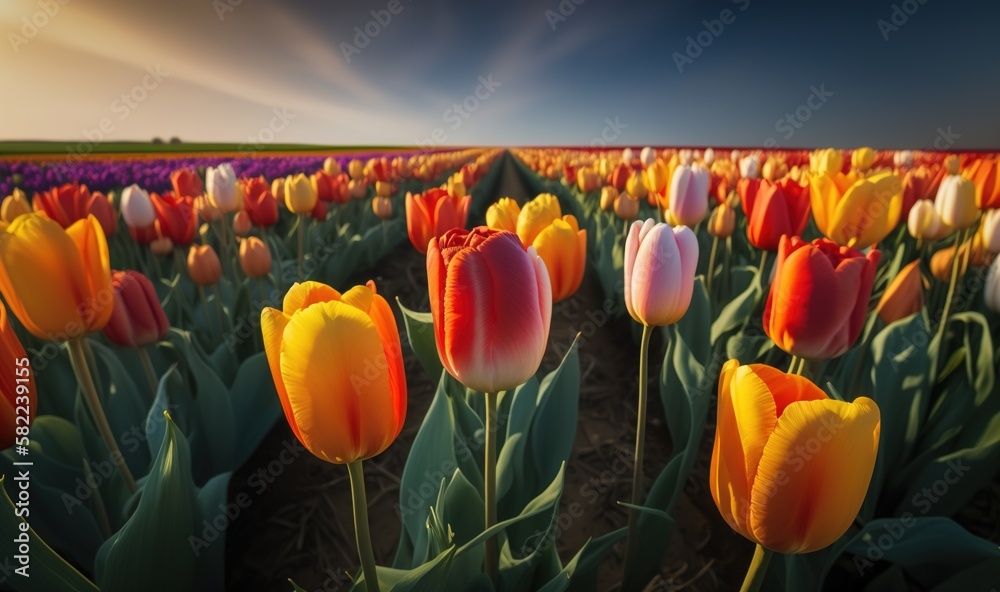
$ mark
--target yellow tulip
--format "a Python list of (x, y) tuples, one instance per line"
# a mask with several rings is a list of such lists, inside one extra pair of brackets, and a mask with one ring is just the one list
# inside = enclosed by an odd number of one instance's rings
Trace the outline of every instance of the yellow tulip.
[(864, 247), (876, 244), (887, 236), (896, 226), (901, 216), (903, 203), (903, 188), (899, 176), (882, 171), (866, 178), (857, 179), (855, 175), (827, 174), (814, 175), (810, 181), (811, 204), (814, 218), (819, 229), (825, 236), (841, 245)]
[(841, 172), (843, 167), (843, 155), (839, 150), (832, 148), (817, 150), (809, 154), (810, 168), (814, 174), (827, 174), (832, 175)]
[(532, 244), (544, 262), (549, 275), (553, 302), (558, 302), (573, 295), (581, 284), (585, 268), (587, 235), (585, 229), (581, 230), (575, 217), (567, 214), (564, 218), (555, 220), (538, 234)]
[(531, 245), (538, 234), (555, 220), (562, 217), (560, 205), (557, 196), (547, 193), (543, 193), (526, 203), (519, 213), (516, 228), (516, 232), (525, 246)]
[(5, 197), (0, 208), (0, 220), (9, 223), (13, 222), (18, 216), (32, 212), (32, 206), (21, 189), (15, 188), (11, 195)]
[(387, 301), (376, 293), (374, 282), (355, 287), (343, 294), (322, 283), (307, 282), (293, 285), (285, 296), (282, 310), (266, 307), (261, 314), (261, 325), (266, 356), (285, 416), (294, 434), (312, 454), (328, 462), (342, 464), (376, 456), (391, 444), (402, 429), (406, 412), (406, 383), (397, 324)]
[(601, 210), (608, 212), (615, 210), (615, 203), (619, 196), (619, 192), (613, 186), (607, 185), (601, 188), (601, 194), (599, 203)]
[(852, 166), (859, 171), (863, 172), (869, 170), (874, 163), (876, 156), (875, 151), (869, 147), (862, 147), (853, 151), (851, 157)]
[(69, 340), (100, 330), (106, 325), (111, 315), (114, 297), (111, 281), (109, 252), (104, 232), (94, 215), (77, 221), (65, 230), (57, 223), (45, 217), (33, 214), (19, 217), (0, 234), (0, 289), (11, 310), (31, 333), (40, 339)]
[(717, 427), (710, 469), (710, 488), (714, 501), (727, 524), (750, 540), (779, 553), (807, 553), (825, 548), (840, 538), (853, 522), (867, 492), (876, 459), (880, 432), (880, 411), (873, 400), (860, 396), (851, 403), (833, 400), (809, 380), (760, 364), (741, 366), (735, 359), (724, 364), (719, 383)]
[(283, 189), (285, 196), (285, 202), (289, 211), (298, 214), (307, 214), (311, 212), (315, 206), (318, 198), (318, 194), (314, 185), (310, 178), (300, 172), (299, 174), (292, 176), (287, 176), (283, 184)]
[(489, 207), (486, 213), (486, 224), (489, 228), (497, 230), (503, 230), (516, 233), (518, 220), (520, 214), (521, 208), (514, 199), (507, 197), (503, 197)]

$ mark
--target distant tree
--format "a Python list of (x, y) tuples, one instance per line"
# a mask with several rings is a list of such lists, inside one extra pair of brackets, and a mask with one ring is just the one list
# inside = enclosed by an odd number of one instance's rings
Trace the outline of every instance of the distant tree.
[(155, 137), (152, 139), (152, 143), (155, 144), (162, 144), (165, 142), (159, 137)]
[(181, 144), (182, 142), (180, 138), (176, 136), (174, 136), (170, 138), (169, 143), (172, 144)]

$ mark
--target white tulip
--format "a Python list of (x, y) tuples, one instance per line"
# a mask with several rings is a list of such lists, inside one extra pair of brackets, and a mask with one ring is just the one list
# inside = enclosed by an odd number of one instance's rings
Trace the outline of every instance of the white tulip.
[(120, 209), (128, 228), (147, 228), (156, 221), (156, 213), (149, 194), (135, 183), (121, 190)]
[(236, 175), (230, 163), (224, 163), (216, 167), (209, 167), (206, 172), (206, 192), (213, 203), (223, 212), (232, 212), (238, 210), (240, 205), (237, 200)]

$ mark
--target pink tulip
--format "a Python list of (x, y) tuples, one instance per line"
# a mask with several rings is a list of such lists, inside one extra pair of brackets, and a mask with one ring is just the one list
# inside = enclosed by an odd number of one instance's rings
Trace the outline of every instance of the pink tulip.
[(696, 164), (691, 166), (679, 166), (674, 172), (671, 178), (669, 197), (669, 212), (672, 221), (679, 225), (695, 226), (705, 218), (708, 212), (708, 196), (710, 181), (709, 171), (704, 167)]
[(679, 320), (688, 309), (692, 296), (699, 250), (697, 238), (690, 228), (683, 226), (674, 227), (649, 219), (644, 222), (637, 221), (632, 224), (626, 242), (624, 270), (624, 294), (627, 310), (636, 321), (651, 326), (669, 325)]

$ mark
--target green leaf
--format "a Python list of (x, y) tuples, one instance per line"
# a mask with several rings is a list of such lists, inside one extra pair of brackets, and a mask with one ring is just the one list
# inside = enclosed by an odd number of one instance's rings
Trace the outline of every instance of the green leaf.
[(144, 590), (167, 592), (192, 589), (195, 570), (195, 555), (189, 541), (194, 533), (197, 513), (187, 441), (168, 416), (164, 440), (150, 473), (143, 485), (136, 509), (123, 528), (105, 542), (98, 555), (95, 572), (100, 589), (105, 592)]
[(597, 569), (607, 552), (620, 540), (624, 538), (627, 533), (627, 528), (621, 528), (594, 539), (588, 540), (557, 576), (540, 588), (538, 592), (562, 592), (566, 590), (572, 590), (576, 592), (595, 592), (597, 582)]
[(238, 370), (229, 395), (233, 410), (234, 422), (239, 429), (236, 435), (235, 465), (242, 465), (258, 447), (263, 439), (283, 416), (283, 412), (265, 354), (261, 352), (246, 359)]
[[(6, 477), (0, 477), (0, 489), (4, 489), (0, 512), (0, 532), (6, 533), (0, 538), (0, 555), (9, 559), (15, 570), (9, 577), (8, 584), (20, 592), (99, 592), (98, 588), (58, 555), (29, 527), (27, 522), (17, 515), (17, 509), (6, 491)], [(28, 554), (22, 554), (19, 539), (23, 533), (28, 542)], [(18, 568), (23, 568), (25, 572), (16, 572)], [(25, 555), (24, 563), (19, 557)]]
[(427, 373), (432, 377), (440, 376), (444, 369), (439, 357), (435, 340), (435, 335), (431, 313), (424, 313), (413, 311), (405, 307), (397, 297), (397, 304), (402, 312), (408, 341), (412, 350)]
[(579, 336), (577, 336), (558, 367), (545, 377), (540, 384), (535, 412), (532, 420), (528, 442), (532, 452), (533, 465), (539, 483), (549, 483), (564, 464), (569, 461), (577, 429), (580, 382), (579, 358), (577, 347)]
[(741, 327), (747, 322), (764, 293), (759, 282), (754, 281), (741, 293), (726, 304), (712, 324), (711, 331), (711, 342), (715, 343), (732, 331)]
[[(226, 532), (228, 527), (250, 503), (249, 493), (241, 492), (231, 503), (228, 499), (228, 487), (232, 473), (226, 472), (211, 479), (197, 493), (197, 510), (200, 518), (192, 545), (198, 549), (194, 551), (196, 558), (195, 585), (194, 590), (201, 592), (211, 592), (224, 589), (226, 572), (225, 563)], [(221, 516), (225, 516), (225, 527), (220, 529), (216, 526)]]

